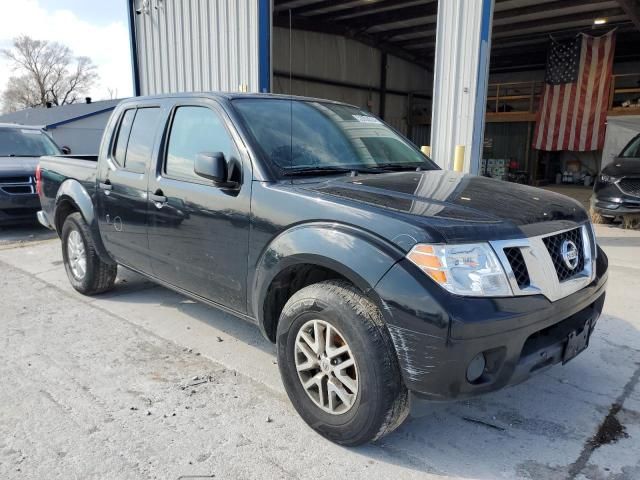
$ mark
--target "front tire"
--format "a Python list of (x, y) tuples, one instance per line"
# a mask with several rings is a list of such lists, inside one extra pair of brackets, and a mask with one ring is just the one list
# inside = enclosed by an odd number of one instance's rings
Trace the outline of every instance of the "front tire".
[(402, 382), (396, 354), (388, 332), (383, 322), (381, 313), (374, 303), (348, 282), (332, 280), (306, 286), (292, 296), (283, 309), (278, 326), (277, 339), (277, 350), (279, 369), (289, 398), (301, 417), (316, 431), (333, 442), (347, 446), (354, 446), (379, 439), (399, 426), (408, 415), (408, 393)]
[(92, 295), (105, 292), (111, 289), (114, 285), (117, 273), (117, 265), (103, 262), (98, 255), (88, 226), (80, 213), (76, 212), (69, 215), (65, 220), (61, 233), (63, 260), (67, 275), (72, 286), (79, 292), (86, 295)]

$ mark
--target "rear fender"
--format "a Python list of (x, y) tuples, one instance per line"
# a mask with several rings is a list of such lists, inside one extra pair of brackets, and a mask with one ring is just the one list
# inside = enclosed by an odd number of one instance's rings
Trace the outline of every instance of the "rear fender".
[(91, 197), (85, 188), (77, 180), (71, 179), (67, 179), (61, 185), (56, 196), (54, 218), (55, 226), (60, 235), (62, 228), (62, 224), (58, 224), (58, 207), (66, 201), (70, 201), (74, 205), (75, 209), (81, 213), (91, 232), (96, 251), (103, 262), (111, 264), (115, 263), (108, 253), (102, 241), (95, 212), (94, 205)]

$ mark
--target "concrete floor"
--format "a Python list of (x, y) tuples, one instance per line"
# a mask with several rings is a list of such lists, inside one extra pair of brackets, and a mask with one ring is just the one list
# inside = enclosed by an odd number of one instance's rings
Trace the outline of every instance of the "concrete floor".
[(593, 192), (593, 187), (586, 187), (578, 185), (564, 185), (551, 185), (543, 187), (543, 189), (566, 195), (577, 200), (582, 203), (586, 210), (589, 211), (590, 207), (590, 199)]
[[(252, 325), (168, 291), (122, 269), (115, 291), (93, 298), (82, 297), (70, 288), (62, 266), (59, 241), (43, 231), (33, 230), (23, 242), (16, 230), (0, 230), (0, 441), (0, 478), (128, 479), (147, 478), (439, 478), (612, 479), (640, 479), (640, 317), (638, 313), (640, 285), (640, 232), (598, 225), (598, 239), (609, 256), (611, 266), (607, 302), (588, 350), (564, 367), (557, 366), (523, 384), (469, 401), (421, 405), (402, 427), (378, 443), (353, 449), (340, 448), (319, 437), (301, 421), (283, 393), (272, 347)], [(612, 433), (616, 440), (607, 444), (604, 433)]]

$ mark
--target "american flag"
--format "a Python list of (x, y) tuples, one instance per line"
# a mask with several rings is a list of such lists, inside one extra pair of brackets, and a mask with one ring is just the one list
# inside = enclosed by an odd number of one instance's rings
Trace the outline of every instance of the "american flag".
[(552, 39), (547, 60), (544, 90), (540, 100), (532, 146), (537, 150), (554, 151), (566, 150), (575, 151), (590, 151), (603, 149), (606, 117), (608, 108), (615, 43), (615, 32), (611, 31), (603, 36), (597, 37), (582, 34), (567, 42), (560, 42)]

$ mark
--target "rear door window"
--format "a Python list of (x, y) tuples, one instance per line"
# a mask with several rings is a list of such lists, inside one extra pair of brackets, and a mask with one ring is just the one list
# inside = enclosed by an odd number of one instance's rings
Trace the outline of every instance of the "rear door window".
[(122, 117), (118, 131), (118, 133), (115, 144), (113, 158), (120, 166), (124, 166), (127, 146), (131, 129), (136, 111), (135, 109), (130, 109), (125, 111)]
[(161, 112), (160, 108), (155, 107), (139, 108), (136, 112), (131, 128), (124, 163), (124, 169), (138, 173), (143, 173), (146, 171), (152, 155), (156, 133), (161, 116)]

